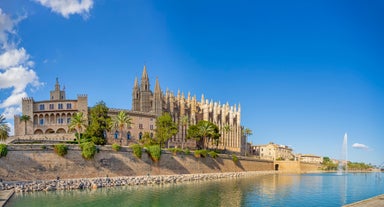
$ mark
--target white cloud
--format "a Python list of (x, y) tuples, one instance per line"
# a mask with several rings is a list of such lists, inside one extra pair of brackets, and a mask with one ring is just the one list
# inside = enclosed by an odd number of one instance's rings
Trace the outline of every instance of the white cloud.
[(69, 15), (78, 14), (82, 15), (86, 18), (88, 16), (89, 12), (93, 5), (93, 0), (34, 0), (40, 3), (42, 5), (49, 8), (54, 12), (61, 14), (64, 18), (69, 18)]
[(353, 148), (360, 149), (368, 150), (369, 148), (369, 147), (363, 144), (358, 143), (354, 143), (352, 146)]
[[(36, 72), (31, 68), (35, 64), (30, 60), (30, 56), (23, 47), (18, 48), (18, 39), (15, 27), (24, 17), (19, 17), (18, 19), (14, 19), (5, 13), (0, 9), (0, 90), (10, 90), (12, 91), (10, 96), (4, 98), (4, 100), (0, 100), (0, 113), (4, 114), (8, 123), (12, 125), (14, 114), (21, 114), (21, 102), (22, 98), (27, 96), (26, 90), (27, 86), (31, 86), (31, 89), (36, 88), (41, 85), (38, 79)], [(12, 128), (11, 134), (13, 134), (13, 126)]]
[(24, 48), (19, 48), (21, 49), (10, 49), (6, 50), (3, 54), (0, 55), (0, 69), (5, 69), (9, 68), (13, 66), (22, 65), (20, 64), (25, 64), (29, 65), (29, 61), (30, 56), (29, 56)]

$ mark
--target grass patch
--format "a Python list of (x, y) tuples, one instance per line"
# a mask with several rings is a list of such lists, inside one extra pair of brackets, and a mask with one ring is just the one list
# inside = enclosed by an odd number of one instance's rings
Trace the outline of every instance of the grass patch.
[(239, 161), (239, 158), (235, 155), (233, 153), (232, 158), (233, 162), (236, 163)]

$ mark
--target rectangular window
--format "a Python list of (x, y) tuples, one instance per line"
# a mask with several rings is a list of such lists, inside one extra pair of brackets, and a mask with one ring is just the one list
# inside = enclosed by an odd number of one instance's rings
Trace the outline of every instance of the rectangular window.
[(63, 124), (63, 118), (58, 118), (57, 121), (58, 124)]
[(153, 125), (150, 125), (150, 130), (153, 130)]
[(58, 104), (58, 109), (63, 109), (63, 104), (61, 103)]
[(54, 104), (49, 104), (49, 109), (52, 110), (54, 109)]
[(39, 122), (40, 125), (44, 125), (44, 119), (40, 119)]
[(39, 107), (40, 110), (44, 110), (45, 109), (44, 104), (40, 104)]
[(139, 129), (143, 129), (143, 124), (139, 124)]
[(67, 118), (67, 123), (70, 123), (71, 122), (71, 118)]
[(71, 108), (71, 103), (67, 103), (67, 109), (71, 109), (72, 107)]

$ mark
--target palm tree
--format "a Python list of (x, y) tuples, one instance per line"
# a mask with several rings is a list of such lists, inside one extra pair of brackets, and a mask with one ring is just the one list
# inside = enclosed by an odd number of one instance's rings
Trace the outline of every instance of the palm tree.
[[(246, 140), (245, 144), (247, 148), (247, 140), (248, 136), (252, 135), (253, 134), (252, 130), (248, 128), (244, 128), (242, 131), (244, 137), (245, 135)], [(245, 149), (245, 154), (246, 156), (247, 149)]]
[(10, 130), (10, 128), (5, 120), (5, 116), (3, 114), (1, 115), (0, 116), (0, 140), (4, 141), (8, 138)]
[(27, 135), (27, 123), (30, 119), (30, 116), (26, 115), (22, 115), (20, 118), (20, 121), (23, 121), (25, 125), (25, 131), (24, 135)]
[[(225, 124), (223, 127), (223, 130), (226, 135), (231, 131), (231, 128), (229, 124)], [(226, 150), (225, 135), (223, 140), (224, 150)]]
[(122, 141), (123, 137), (123, 130), (126, 128), (130, 127), (132, 123), (132, 118), (128, 116), (125, 112), (121, 111), (120, 111), (117, 116), (115, 116), (113, 120), (113, 124), (115, 128), (120, 129), (120, 142)]
[(189, 122), (189, 118), (188, 115), (185, 115), (181, 117), (180, 121), (183, 128), (182, 129), (182, 149), (184, 149), (184, 144), (186, 133), (186, 128)]
[(71, 121), (69, 125), (68, 126), (69, 130), (77, 129), (77, 134), (78, 144), (80, 144), (81, 134), (83, 129), (86, 128), (86, 119), (84, 117), (82, 112), (76, 112), (71, 119)]
[(207, 121), (203, 121), (198, 127), (199, 135), (203, 138), (204, 148), (207, 148), (208, 142), (208, 138), (210, 138), (214, 132), (214, 128), (211, 123)]

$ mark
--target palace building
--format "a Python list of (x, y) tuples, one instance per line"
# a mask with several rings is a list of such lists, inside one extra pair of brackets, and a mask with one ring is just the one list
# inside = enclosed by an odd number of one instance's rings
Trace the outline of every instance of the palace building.
[[(242, 137), (241, 116), (241, 110), (240, 106), (225, 104), (206, 99), (203, 94), (199, 102), (195, 96), (191, 96), (189, 92), (186, 96), (178, 91), (176, 95), (168, 90), (164, 93), (161, 90), (159, 81), (157, 78), (153, 92), (151, 89), (146, 66), (144, 66), (140, 82), (135, 78), (132, 94), (132, 109), (110, 109), (109, 114), (111, 117), (116, 116), (118, 112), (123, 111), (127, 113), (132, 119), (132, 126), (122, 132), (116, 130), (106, 133), (107, 143), (119, 143), (123, 145), (128, 145), (132, 143), (137, 143), (142, 137), (145, 132), (149, 132), (151, 136), (154, 136), (156, 118), (166, 112), (168, 112), (179, 127), (179, 132), (167, 142), (167, 147), (182, 147), (196, 148), (196, 140), (186, 139), (188, 127), (196, 123), (201, 120), (206, 120), (215, 124), (219, 127), (221, 136), (219, 140), (218, 148), (221, 149), (239, 153), (244, 152), (246, 144), (244, 135)], [(50, 93), (50, 100), (44, 101), (36, 101), (32, 98), (24, 98), (22, 101), (22, 114), (31, 117), (28, 122), (20, 121), (20, 116), (16, 115), (14, 120), (15, 132), (15, 136), (19, 139), (38, 139), (59, 141), (62, 140), (73, 140), (75, 131), (69, 131), (68, 128), (72, 115), (77, 112), (82, 112), (87, 118), (89, 112), (88, 103), (88, 99), (86, 95), (79, 95), (76, 100), (66, 99), (65, 90), (60, 88), (59, 80), (56, 80), (55, 88)]]

